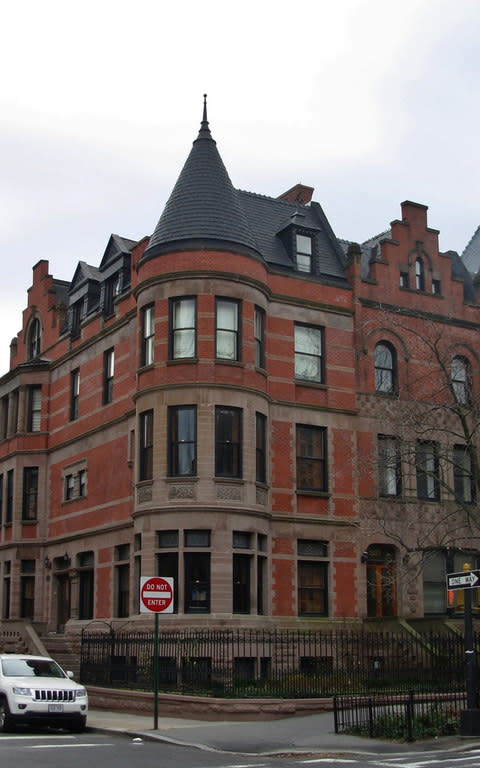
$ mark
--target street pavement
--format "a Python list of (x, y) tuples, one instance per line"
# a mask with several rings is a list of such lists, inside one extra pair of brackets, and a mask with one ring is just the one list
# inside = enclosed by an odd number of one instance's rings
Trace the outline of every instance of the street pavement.
[(445, 750), (458, 751), (480, 746), (480, 739), (451, 736), (408, 743), (365, 738), (334, 733), (333, 712), (269, 720), (241, 721), (205, 721), (163, 717), (158, 718), (158, 728), (154, 729), (154, 716), (90, 709), (86, 728), (95, 730), (120, 732), (134, 738), (150, 739), (221, 752), (262, 755), (289, 754), (357, 754), (388, 755)]

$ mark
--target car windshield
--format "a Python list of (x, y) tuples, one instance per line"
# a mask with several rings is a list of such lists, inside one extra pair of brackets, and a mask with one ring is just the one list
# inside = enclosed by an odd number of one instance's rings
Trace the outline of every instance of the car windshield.
[(39, 677), (64, 678), (65, 676), (63, 672), (56, 662), (48, 659), (27, 659), (29, 658), (17, 659), (2, 659), (2, 667), (3, 675), (9, 677)]

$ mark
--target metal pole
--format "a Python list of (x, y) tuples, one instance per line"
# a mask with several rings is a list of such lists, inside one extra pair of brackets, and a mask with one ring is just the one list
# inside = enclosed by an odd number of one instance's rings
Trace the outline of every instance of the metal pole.
[[(476, 709), (475, 665), (475, 659), (473, 637), (472, 606), (471, 595), (471, 589), (467, 588), (464, 591), (464, 609), (465, 631), (465, 670), (466, 682), (467, 704), (467, 709)], [(464, 570), (470, 570), (470, 566), (464, 566)]]
[(159, 672), (158, 668), (159, 664), (158, 653), (159, 637), (158, 639), (159, 632), (159, 628), (158, 611), (155, 614), (155, 625), (154, 648), (154, 718), (154, 730), (158, 730), (158, 672)]

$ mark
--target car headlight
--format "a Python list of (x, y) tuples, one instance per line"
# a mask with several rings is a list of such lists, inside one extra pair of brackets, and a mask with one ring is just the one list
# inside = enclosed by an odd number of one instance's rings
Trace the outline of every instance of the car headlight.
[(85, 689), (78, 689), (76, 692), (76, 698), (86, 697), (87, 694)]
[(13, 688), (12, 686), (12, 691), (15, 695), (19, 695), (30, 696), (31, 694), (31, 689), (26, 687), (24, 687), (14, 686)]

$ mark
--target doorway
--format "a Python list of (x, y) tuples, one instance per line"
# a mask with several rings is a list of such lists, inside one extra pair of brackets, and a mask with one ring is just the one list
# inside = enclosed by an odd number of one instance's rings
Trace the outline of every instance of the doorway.
[(57, 601), (57, 622), (56, 631), (59, 633), (64, 633), (66, 623), (70, 617), (71, 597), (71, 588), (69, 575), (65, 573), (56, 575)]
[(367, 579), (367, 614), (369, 618), (382, 618), (397, 616), (396, 574), (395, 557), (395, 550), (393, 546), (383, 545), (371, 545), (367, 551), (366, 575)]

